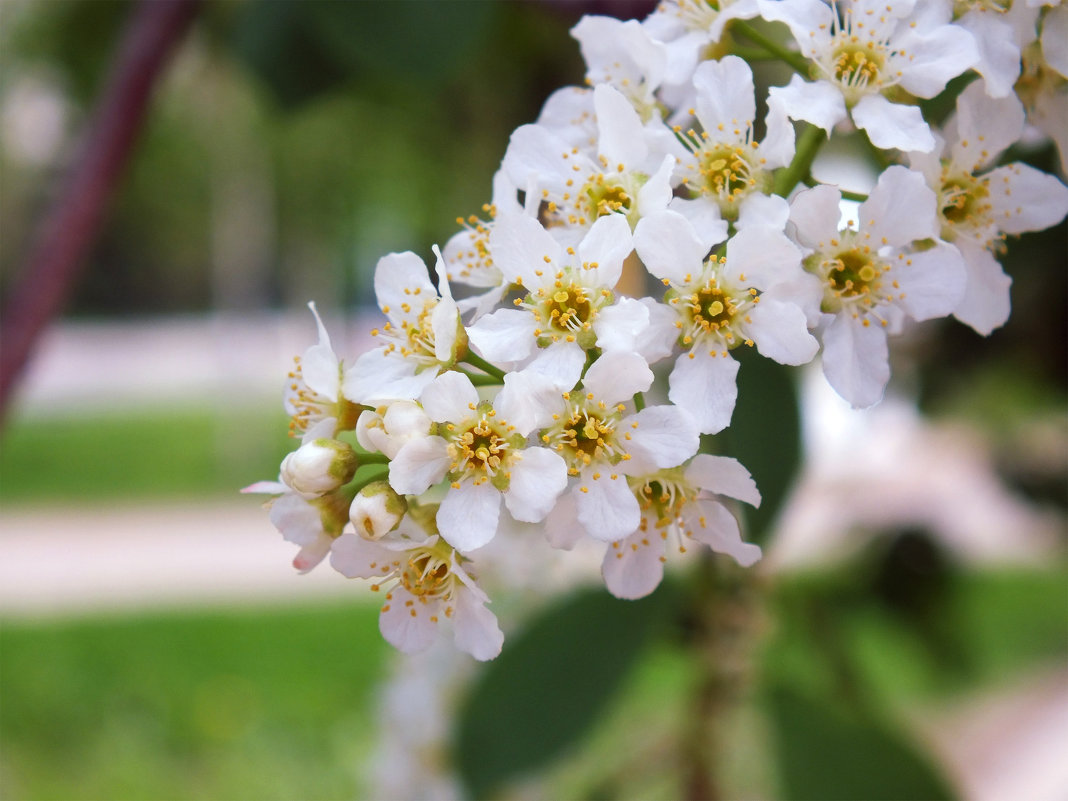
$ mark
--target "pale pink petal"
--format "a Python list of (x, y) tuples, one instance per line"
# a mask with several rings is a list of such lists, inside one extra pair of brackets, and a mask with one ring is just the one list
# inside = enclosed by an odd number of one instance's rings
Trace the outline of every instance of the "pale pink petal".
[(307, 573), (319, 564), (330, 551), (333, 540), (329, 535), (323, 533), (314, 541), (300, 548), (292, 563), (295, 569), (302, 573)]
[(629, 600), (645, 597), (657, 588), (663, 577), (663, 561), (665, 542), (658, 532), (646, 532), (638, 531), (624, 540), (611, 543), (604, 556), (601, 570), (607, 589), (616, 597)]
[(495, 658), (501, 651), (504, 637), (495, 616), (478, 597), (469, 591), (457, 590), (455, 597), (455, 608), (453, 618), (455, 643), (458, 648), (480, 661), (486, 661)]
[(346, 532), (333, 541), (330, 558), (331, 566), (340, 573), (349, 578), (380, 578), (391, 573), (390, 564), (396, 557), (394, 552), (374, 542), (362, 538), (351, 532)]
[(389, 465), (389, 484), (400, 494), (420, 495), (443, 478), (448, 470), (451, 462), (446, 441), (441, 437), (430, 436), (410, 440), (404, 444)]
[(682, 354), (677, 360), (669, 378), (669, 399), (687, 411), (695, 420), (700, 433), (717, 433), (729, 425), (737, 397), (736, 379), (739, 365), (733, 357), (720, 355), (712, 356), (703, 348), (696, 348), (689, 353)]
[(872, 144), (881, 149), (895, 149), (909, 151), (929, 152), (935, 148), (936, 142), (927, 123), (918, 107), (892, 103), (880, 94), (870, 94), (862, 98), (853, 108), (852, 117), (855, 124), (867, 133)]
[(465, 553), (481, 547), (491, 541), (496, 533), (500, 512), (501, 492), (488, 482), (477, 484), (468, 480), (456, 488), (449, 489), (437, 512), (436, 520), (441, 537), (459, 551)]
[(737, 521), (731, 513), (719, 502), (698, 500), (687, 516), (688, 527), (694, 539), (708, 546), (715, 552), (730, 555), (743, 567), (749, 567), (761, 558), (761, 550), (758, 546), (742, 541)]
[(1048, 10), (1043, 19), (1041, 36), (1040, 40), (1044, 59), (1048, 65), (1058, 72), (1063, 77), (1068, 79), (1068, 6), (1061, 3)]
[(1012, 280), (1004, 271), (999, 263), (987, 249), (973, 245), (961, 240), (957, 245), (965, 261), (967, 280), (964, 295), (954, 311), (954, 316), (981, 334), (987, 335), (1007, 321), (1011, 310), (1010, 291)]
[(576, 490), (561, 494), (554, 508), (547, 516), (543, 524), (543, 529), (547, 540), (551, 547), (564, 550), (571, 550), (582, 536), (583, 528), (578, 522), (576, 502), (575, 498)]
[(697, 454), (685, 470), (685, 481), (704, 490), (743, 501), (755, 507), (760, 507), (761, 496), (748, 470), (735, 459), (729, 457), (704, 454)]
[(890, 374), (886, 332), (876, 323), (865, 326), (846, 311), (836, 316), (823, 335), (823, 371), (828, 381), (838, 394), (856, 408), (865, 408), (881, 400)]
[(1068, 188), (1056, 177), (1025, 164), (1017, 162), (992, 170), (988, 175), (988, 184), (995, 222), (1000, 230), (1012, 234), (1041, 230), (1057, 225), (1068, 212)]
[(390, 592), (391, 596), (383, 606), (379, 619), (380, 632), (388, 642), (402, 652), (411, 654), (424, 650), (432, 644), (437, 632), (437, 625), (431, 618), (438, 613), (438, 604), (425, 604), (398, 585)]
[(536, 447), (523, 450), (515, 454), (510, 469), (509, 485), (503, 496), (510, 514), (517, 520), (527, 522), (539, 522), (546, 517), (555, 505), (558, 497), (567, 486), (567, 469), (563, 460), (557, 453), (545, 448)]

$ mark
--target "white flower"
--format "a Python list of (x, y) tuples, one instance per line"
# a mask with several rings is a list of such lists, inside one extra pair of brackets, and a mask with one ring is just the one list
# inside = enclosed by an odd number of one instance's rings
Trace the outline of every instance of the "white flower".
[(924, 183), (923, 175), (895, 165), (882, 173), (868, 199), (859, 207), (859, 229), (838, 230), (840, 191), (826, 184), (797, 194), (791, 205), (791, 222), (797, 240), (808, 252), (803, 265), (821, 281), (824, 290), (818, 316), (822, 328), (823, 370), (833, 388), (855, 407), (868, 407), (880, 400), (889, 377), (887, 334), (898, 332), (906, 316), (920, 321), (950, 314), (959, 305), (966, 277), (963, 262), (956, 249), (939, 241), (923, 249), (910, 247), (916, 240), (931, 240), (938, 235), (935, 193)]
[(374, 285), (378, 305), (388, 319), (382, 328), (370, 332), (382, 342), (379, 347), (360, 356), (345, 375), (343, 389), (346, 395), (361, 404), (376, 404), (384, 401), (415, 398), (436, 375), (455, 364), (466, 348), (466, 337), (456, 302), (452, 299), (444, 265), (439, 252), (437, 261), (438, 289), (431, 283), (426, 266), (415, 253), (392, 253), (379, 260), (375, 270)]
[(449, 371), (436, 378), (422, 393), (420, 400), (428, 416), (439, 424), (435, 435), (410, 440), (399, 451), (389, 466), (389, 483), (400, 494), (419, 495), (444, 478), (450, 485), (437, 513), (437, 525), (443, 539), (462, 552), (474, 550), (490, 542), (497, 530), (502, 498), (513, 518), (525, 522), (539, 522), (548, 514), (567, 481), (565, 464), (559, 456), (542, 447), (525, 448), (526, 430), (508, 422), (508, 406), (498, 403), (498, 409), (480, 400), (476, 389), (464, 374)]
[(1058, 151), (1062, 172), (1068, 164), (1068, 63), (1068, 6), (1062, 4), (1048, 10), (1043, 18), (1040, 38), (1024, 47), (1021, 53), (1022, 62), (1021, 75), (1015, 87), (1016, 92), (1024, 104), (1029, 122), (1040, 130), (1054, 142)]
[[(685, 146), (679, 156), (679, 169), (685, 186), (696, 198), (691, 201), (673, 201), (672, 208), (681, 211), (693, 220), (710, 204), (712, 215), (732, 220), (738, 219), (741, 207), (750, 199), (768, 200), (765, 194), (771, 187), (771, 170), (788, 164), (794, 155), (794, 131), (779, 103), (771, 104), (766, 120), (768, 129), (762, 142), (753, 140), (755, 109), (753, 76), (748, 64), (733, 55), (718, 61), (706, 61), (699, 66), (692, 80), (697, 91), (695, 111), (702, 132), (686, 131)], [(782, 206), (782, 217), (786, 216), (786, 200), (775, 198)]]
[(674, 406), (652, 406), (627, 416), (625, 401), (649, 388), (654, 377), (643, 359), (635, 353), (610, 352), (597, 359), (583, 377), (582, 388), (562, 395), (553, 414), (554, 424), (541, 432), (541, 440), (561, 456), (574, 479), (571, 490), (559, 502), (545, 524), (551, 544), (564, 545), (570, 537), (560, 535), (560, 527), (574, 529), (576, 519), (584, 531), (596, 539), (611, 541), (625, 537), (638, 527), (641, 515), (638, 503), (628, 486), (627, 476), (679, 465), (695, 453), (699, 443), (698, 433), (689, 414)]
[(648, 311), (638, 301), (626, 298), (616, 300), (613, 290), (621, 275), (623, 262), (632, 249), (630, 227), (622, 216), (613, 214), (599, 218), (576, 248), (562, 246), (535, 220), (522, 216), (499, 221), (489, 236), (495, 261), (508, 282), (520, 285), (529, 294), (515, 301), (516, 309), (501, 309), (478, 320), (469, 330), (470, 341), (488, 361), (501, 366), (527, 365), (551, 377), (557, 385), (571, 387), (578, 380), (587, 350), (596, 347), (606, 350), (632, 350), (648, 319)]
[(659, 318), (653, 327), (673, 331), (682, 350), (669, 377), (669, 400), (690, 412), (702, 433), (717, 433), (729, 424), (737, 398), (736, 376), (740, 365), (729, 353), (735, 346), (755, 344), (762, 354), (783, 364), (798, 365), (812, 360), (819, 344), (808, 332), (805, 312), (793, 298), (799, 293), (806, 298), (819, 290), (801, 268), (801, 252), (779, 229), (754, 225), (744, 228), (727, 243), (726, 256), (705, 258), (708, 248), (685, 218), (671, 210), (643, 219), (635, 233), (635, 248), (649, 271), (669, 288), (664, 300), (674, 314)]
[(405, 653), (421, 652), (432, 644), (442, 621), (451, 619), (456, 646), (480, 660), (492, 659), (499, 654), (503, 641), (503, 635), (492, 612), (486, 608), (487, 597), (462, 565), (463, 560), (452, 547), (435, 534), (428, 535), (409, 515), (403, 520), (395, 533), (384, 539), (372, 542), (350, 533), (343, 534), (332, 546), (331, 565), (346, 577), (375, 579), (372, 590), (386, 593), (379, 620), (380, 631), (386, 640)]
[(1010, 313), (1009, 279), (994, 256), (1003, 249), (1003, 235), (1041, 230), (1059, 223), (1068, 211), (1068, 188), (1055, 177), (1018, 162), (989, 169), (1001, 152), (1019, 139), (1024, 127), (1024, 108), (1015, 96), (992, 98), (985, 92), (982, 80), (970, 84), (957, 99), (957, 116), (951, 123), (952, 134), (944, 155), (910, 154), (910, 164), (924, 174), (930, 187), (937, 193), (941, 238), (955, 245), (963, 256), (967, 271), (967, 287), (954, 315), (984, 335), (1006, 322)]
[(332, 420), (334, 425), (325, 436), (333, 436), (337, 431), (351, 428), (353, 423), (360, 411), (360, 406), (342, 392), (342, 384), (346, 373), (343, 363), (333, 351), (329, 336), (313, 302), (309, 303), (318, 331), (318, 343), (306, 350), (302, 357), (295, 357), (295, 366), (288, 376), (284, 397), (284, 405), (287, 413), (291, 415), (290, 430), (292, 435), (304, 432), (327, 419)]
[(305, 442), (296, 450), (287, 455), (281, 463), (280, 472), (282, 481), (296, 491), (307, 496), (318, 496), (336, 489), (349, 481), (353, 476), (358, 466), (358, 458), (351, 446), (343, 441), (319, 437)]
[(380, 539), (398, 526), (408, 508), (407, 500), (390, 487), (387, 481), (376, 481), (363, 487), (355, 496), (350, 506), (349, 515), (357, 534), (366, 539)]
[(742, 465), (732, 458), (699, 454), (687, 465), (631, 479), (630, 485), (639, 503), (642, 515), (639, 529), (627, 538), (613, 543), (607, 550), (602, 566), (602, 574), (610, 592), (619, 598), (632, 599), (643, 597), (654, 591), (662, 579), (667, 547), (672, 540), (680, 552), (686, 552), (691, 540), (706, 545), (716, 552), (728, 554), (744, 567), (753, 565), (761, 556), (760, 547), (742, 541), (737, 519), (719, 498), (735, 498), (759, 507), (761, 497), (751, 477)]
[(625, 94), (628, 101), (639, 113), (644, 120), (660, 116), (655, 93), (664, 77), (668, 57), (665, 45), (652, 39), (640, 23), (635, 20), (623, 21), (607, 16), (585, 15), (572, 29), (571, 34), (578, 42), (587, 68), (586, 75), (587, 83), (592, 86), (608, 85)]
[(549, 129), (537, 124), (520, 126), (512, 135), (503, 160), (503, 168), (515, 185), (539, 193), (545, 227), (565, 244), (575, 244), (600, 216), (622, 214), (633, 226), (642, 215), (667, 206), (672, 194), (671, 178), (674, 161), (664, 154), (673, 147), (674, 138), (669, 129), (659, 123), (646, 127), (626, 97), (609, 85), (599, 84), (592, 91), (598, 132), (596, 152), (589, 154), (565, 141)]
[(813, 62), (818, 80), (810, 84), (795, 74), (788, 86), (770, 89), (770, 96), (781, 102), (790, 118), (804, 120), (830, 131), (849, 114), (877, 148), (929, 152), (936, 143), (919, 108), (891, 101), (901, 89), (919, 98), (931, 98), (943, 91), (947, 82), (976, 63), (980, 57), (972, 36), (964, 29), (950, 23), (951, 5), (935, 0), (917, 4), (915, 0), (842, 0), (831, 7), (818, 0), (760, 0), (761, 16), (770, 21), (782, 21), (789, 27), (804, 56)]

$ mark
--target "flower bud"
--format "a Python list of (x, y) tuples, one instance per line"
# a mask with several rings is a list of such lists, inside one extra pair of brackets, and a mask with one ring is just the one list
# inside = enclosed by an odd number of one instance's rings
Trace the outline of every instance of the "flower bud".
[(350, 507), (349, 515), (358, 535), (366, 539), (379, 539), (397, 526), (407, 511), (408, 505), (404, 497), (400, 495), (385, 481), (378, 481), (365, 486), (354, 498)]
[(308, 495), (321, 495), (336, 489), (350, 480), (359, 466), (356, 452), (346, 443), (331, 439), (316, 439), (304, 444), (299, 448), (285, 457), (280, 468), (282, 481), (296, 491)]
[(368, 451), (380, 452), (392, 459), (406, 442), (414, 436), (427, 436), (430, 432), (433, 423), (417, 403), (408, 399), (392, 402), (387, 408), (381, 407), (376, 411), (367, 410), (362, 413), (357, 421), (356, 434), (359, 444)]

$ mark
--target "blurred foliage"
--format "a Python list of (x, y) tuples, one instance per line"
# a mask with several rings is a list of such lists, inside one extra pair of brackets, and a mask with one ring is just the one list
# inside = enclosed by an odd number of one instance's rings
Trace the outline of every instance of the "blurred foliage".
[(366, 788), (358, 769), (375, 740), (370, 722), (387, 649), (377, 631), (377, 606), (334, 603), (293, 609), (167, 613), (49, 623), (5, 623), (0, 631), (0, 739), (0, 796), (9, 799), (265, 799), (346, 799), (365, 796)]
[[(228, 410), (185, 408), (173, 410), (156, 409), (127, 413), (52, 419), (15, 419), (5, 428), (0, 456), (0, 502), (9, 508), (12, 503), (79, 502), (111, 503), (123, 499), (154, 499), (180, 497), (233, 496), (237, 488), (258, 480), (275, 478), (267, 472), (293, 448), (293, 440), (288, 437), (285, 418), (279, 410), (253, 409)], [(273, 436), (262, 437), (263, 432), (273, 432)]]

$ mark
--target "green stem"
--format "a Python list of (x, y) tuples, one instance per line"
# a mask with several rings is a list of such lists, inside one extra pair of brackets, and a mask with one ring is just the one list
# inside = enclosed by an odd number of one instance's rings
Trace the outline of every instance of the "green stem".
[(485, 373), (496, 378), (502, 383), (506, 373), (480, 357), (472, 351), (468, 350), (465, 356), (458, 360), (469, 364), (481, 370)]
[(739, 20), (733, 20), (732, 31), (739, 33), (765, 50), (773, 56), (786, 63), (804, 78), (810, 78), (810, 62), (799, 53), (787, 49), (773, 39), (765, 35), (746, 22)]
[[(865, 194), (842, 189), (839, 186), (839, 191), (841, 195), (842, 199), (858, 202), (865, 202), (869, 196)], [(802, 181), (807, 187), (814, 187), (822, 183), (809, 176)]]
[(358, 457), (361, 466), (365, 465), (380, 464), (384, 465), (389, 463), (389, 457), (382, 453), (365, 452), (367, 453), (360, 453)]
[(750, 48), (738, 46), (733, 46), (730, 50), (730, 54), (741, 58), (748, 62), (761, 61), (776, 60), (778, 56), (760, 48)]
[(774, 184), (773, 192), (783, 197), (787, 197), (797, 184), (808, 176), (813, 162), (826, 135), (822, 128), (808, 124), (798, 139), (794, 158), (788, 166), (776, 174)]
[(358, 492), (370, 484), (375, 482), (384, 480), (388, 475), (388, 470), (376, 470), (370, 474), (359, 479), (355, 479), (345, 486), (346, 493), (350, 494), (354, 497)]
[(468, 377), (471, 382), (474, 386), (496, 386), (502, 384), (502, 380), (492, 375), (477, 374), (464, 370), (456, 370)]
[(637, 412), (638, 411), (642, 411), (646, 406), (643, 394), (644, 393), (638, 392), (633, 395), (633, 401)]

